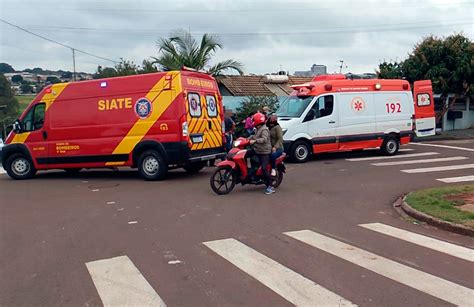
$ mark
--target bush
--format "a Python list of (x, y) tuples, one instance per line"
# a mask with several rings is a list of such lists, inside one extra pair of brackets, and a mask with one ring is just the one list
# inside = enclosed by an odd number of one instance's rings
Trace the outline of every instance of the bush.
[(242, 101), (242, 105), (236, 110), (236, 135), (239, 136), (245, 135), (245, 130), (243, 122), (248, 116), (250, 114), (258, 111), (262, 112), (263, 107), (266, 106), (270, 108), (271, 112), (275, 112), (278, 108), (279, 104), (278, 96), (248, 96)]

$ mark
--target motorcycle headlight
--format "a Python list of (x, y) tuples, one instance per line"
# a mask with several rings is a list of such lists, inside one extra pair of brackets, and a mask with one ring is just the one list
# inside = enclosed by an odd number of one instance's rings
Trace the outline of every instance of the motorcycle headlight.
[(242, 141), (234, 141), (234, 145), (233, 143), (234, 147), (236, 147), (240, 146), (241, 142)]

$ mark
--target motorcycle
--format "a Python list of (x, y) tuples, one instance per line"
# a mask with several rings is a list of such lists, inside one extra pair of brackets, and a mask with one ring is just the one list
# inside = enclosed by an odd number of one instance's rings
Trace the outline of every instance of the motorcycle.
[[(237, 183), (244, 185), (249, 184), (259, 185), (265, 183), (263, 172), (258, 160), (258, 156), (254, 155), (249, 157), (250, 140), (241, 137), (234, 141), (234, 146), (228, 153), (226, 159), (217, 164), (217, 167), (210, 179), (210, 184), (213, 191), (220, 195), (228, 194), (232, 191)], [(276, 176), (272, 177), (273, 183), (273, 187), (276, 188), (281, 184), (286, 168), (284, 162), (286, 155), (284, 152), (276, 161)], [(269, 163), (267, 171), (270, 173), (271, 169), (271, 165)]]

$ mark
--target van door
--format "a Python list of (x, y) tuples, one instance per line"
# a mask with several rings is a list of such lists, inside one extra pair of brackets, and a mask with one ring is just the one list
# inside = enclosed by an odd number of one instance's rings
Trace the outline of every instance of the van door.
[(338, 116), (334, 95), (328, 95), (324, 96), (320, 96), (313, 104), (311, 108), (307, 113), (303, 121), (308, 127), (308, 134), (312, 137), (313, 147), (313, 152), (317, 153), (335, 151), (338, 149), (338, 145), (336, 135)]
[(414, 84), (414, 108), (415, 112), (414, 117), (415, 130), (416, 136), (420, 137), (427, 136), (435, 135), (436, 120), (435, 119), (434, 102), (432, 90), (432, 85), (431, 80), (423, 80), (421, 81), (416, 81)]
[(215, 94), (207, 93), (202, 94), (198, 92), (189, 92), (187, 96), (188, 123), (190, 146), (191, 150), (199, 150), (217, 148), (222, 146), (222, 134), (221, 111), (217, 102), (217, 98)]
[(40, 102), (31, 106), (21, 121), (22, 131), (21, 133), (16, 135), (12, 141), (12, 143), (23, 143), (27, 146), (32, 158), (42, 169), (47, 167), (45, 165), (41, 166), (48, 157), (48, 147), (47, 143), (48, 135), (48, 126), (46, 114), (46, 103)]

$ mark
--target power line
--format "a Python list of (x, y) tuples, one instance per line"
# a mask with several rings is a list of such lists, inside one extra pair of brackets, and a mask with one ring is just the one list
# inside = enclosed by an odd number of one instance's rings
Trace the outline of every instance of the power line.
[[(470, 20), (458, 20), (456, 21), (445, 21), (440, 23), (431, 21), (408, 23), (373, 25), (328, 28), (319, 30), (303, 31), (267, 32), (240, 32), (233, 33), (225, 32), (221, 33), (196, 31), (192, 31), (192, 34), (197, 35), (201, 35), (205, 33), (209, 33), (220, 36), (251, 36), (284, 35), (302, 35), (325, 34), (340, 34), (366, 32), (384, 32), (439, 27), (445, 27), (463, 25), (471, 25), (474, 23)], [(155, 36), (158, 34), (167, 34), (172, 31), (158, 31), (150, 29), (113, 29), (95, 28), (73, 27), (43, 26), (30, 26), (35, 28), (38, 31), (56, 31), (60, 30), (67, 31), (79, 31), (102, 32), (112, 34), (115, 32), (120, 34), (131, 35)]]
[(72, 50), (73, 54), (76, 51), (93, 57), (108, 61), (115, 63), (119, 62), (117, 61), (96, 55), (79, 49), (73, 47), (54, 40), (35, 33), (31, 31), (17, 25), (11, 23), (5, 20), (0, 18), (0, 21), (11, 26), (30, 34), (37, 37), (55, 44), (62, 46), (71, 50)]

